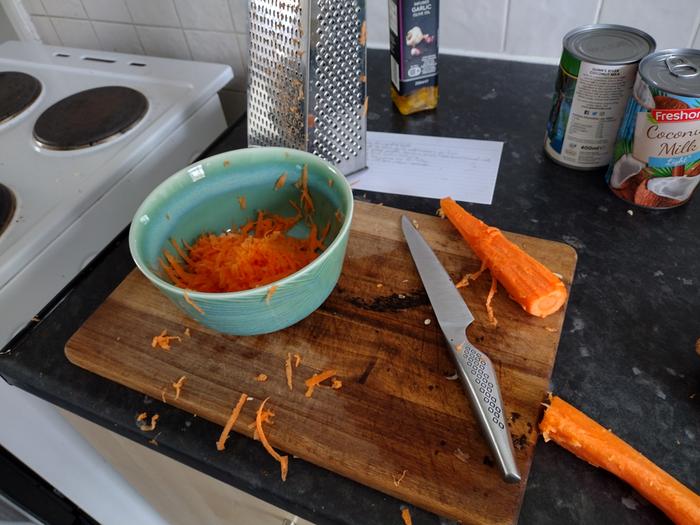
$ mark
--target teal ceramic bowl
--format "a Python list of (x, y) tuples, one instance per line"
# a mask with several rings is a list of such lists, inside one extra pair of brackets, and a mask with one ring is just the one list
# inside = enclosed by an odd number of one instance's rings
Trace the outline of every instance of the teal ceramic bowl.
[[(311, 154), (286, 148), (250, 148), (219, 154), (180, 170), (155, 188), (142, 204), (134, 216), (129, 233), (129, 245), (134, 261), (143, 274), (166, 296), (190, 317), (219, 332), (240, 335), (252, 335), (273, 332), (289, 326), (306, 317), (321, 305), (334, 288), (342, 269), (353, 211), (353, 200), (351, 188), (342, 173), (328, 163)], [(294, 217), (296, 213), (289, 200), (299, 201), (300, 191), (293, 185), (300, 177), (304, 164), (308, 169), (308, 186), (314, 205), (313, 220), (321, 230), (328, 222), (332, 225), (325, 242), (327, 248), (312, 262), (295, 273), (268, 285), (244, 291), (224, 293), (187, 292), (188, 298), (205, 313), (200, 312), (186, 300), (184, 290), (172, 284), (160, 268), (158, 260), (166, 249), (175, 255), (169, 240), (176, 239), (191, 244), (204, 232), (220, 233), (255, 217), (258, 210)], [(296, 237), (307, 237), (309, 230), (302, 220), (287, 233)], [(285, 171), (287, 175), (285, 186), (275, 191), (275, 183)], [(238, 201), (241, 196), (245, 196), (246, 206), (243, 210)], [(277, 287), (267, 302), (266, 297), (271, 286)]]

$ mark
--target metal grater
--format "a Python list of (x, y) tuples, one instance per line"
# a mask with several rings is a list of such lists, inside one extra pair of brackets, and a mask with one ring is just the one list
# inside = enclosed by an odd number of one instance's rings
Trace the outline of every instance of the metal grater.
[(365, 0), (249, 0), (250, 54), (248, 97), (248, 146), (280, 146), (309, 151), (332, 163), (347, 175), (366, 167), (366, 117), (367, 113)]

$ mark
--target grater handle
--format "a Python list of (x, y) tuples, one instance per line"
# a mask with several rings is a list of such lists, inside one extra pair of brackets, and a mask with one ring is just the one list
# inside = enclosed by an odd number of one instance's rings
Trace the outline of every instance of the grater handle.
[(458, 374), (471, 402), (472, 408), (492, 453), (495, 457), (504, 480), (509, 483), (520, 483), (521, 477), (515, 459), (510, 433), (507, 426), (499, 386), (494, 368), (489, 358), (469, 342), (465, 337), (464, 341), (455, 348), (460, 350), (450, 352), (457, 366)]

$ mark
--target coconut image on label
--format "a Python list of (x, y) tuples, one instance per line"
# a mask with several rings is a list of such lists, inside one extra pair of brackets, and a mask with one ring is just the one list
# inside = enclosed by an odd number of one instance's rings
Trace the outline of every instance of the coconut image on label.
[(631, 97), (618, 133), (613, 160), (608, 170), (607, 179), (610, 188), (620, 198), (639, 206), (657, 209), (671, 208), (683, 204), (689, 200), (700, 182), (700, 50), (665, 50), (650, 55), (641, 61)]

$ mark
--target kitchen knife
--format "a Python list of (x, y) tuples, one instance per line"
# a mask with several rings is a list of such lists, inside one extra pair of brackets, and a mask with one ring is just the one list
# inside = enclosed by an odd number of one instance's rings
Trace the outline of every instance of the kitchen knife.
[(402, 230), (442, 331), (451, 349), (450, 353), (457, 367), (458, 374), (492, 453), (506, 482), (518, 483), (521, 479), (515, 460), (513, 448), (502, 403), (500, 391), (495, 371), (489, 358), (468, 341), (466, 328), (473, 322), (474, 318), (453, 282), (429, 245), (405, 215), (402, 218)]

